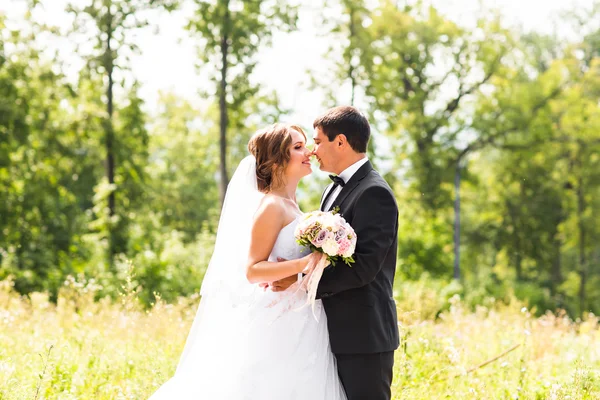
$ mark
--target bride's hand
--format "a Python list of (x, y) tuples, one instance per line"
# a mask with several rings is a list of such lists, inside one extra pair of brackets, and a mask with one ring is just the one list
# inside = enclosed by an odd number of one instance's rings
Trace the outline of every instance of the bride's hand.
[[(310, 274), (313, 270), (317, 264), (321, 256), (320, 252), (315, 251), (308, 255), (302, 258), (303, 263), (304, 267), (301, 272), (304, 274)], [(306, 263), (303, 262), (306, 261)]]

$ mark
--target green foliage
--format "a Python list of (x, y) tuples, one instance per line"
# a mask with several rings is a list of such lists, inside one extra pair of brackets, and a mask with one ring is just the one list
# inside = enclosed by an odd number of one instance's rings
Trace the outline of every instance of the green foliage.
[(102, 144), (104, 148), (106, 186), (106, 203), (99, 206), (108, 210), (108, 216), (97, 215), (102, 221), (101, 225), (108, 239), (106, 256), (108, 264), (112, 267), (115, 255), (123, 251), (126, 246), (127, 238), (126, 234), (127, 226), (134, 214), (132, 210), (140, 200), (143, 192), (139, 186), (143, 178), (142, 167), (145, 163), (144, 157), (147, 153), (147, 136), (144, 125), (144, 118), (141, 108), (142, 102), (137, 95), (137, 86), (135, 82), (127, 95), (123, 105), (119, 105), (115, 95), (117, 72), (127, 70), (127, 64), (131, 53), (137, 51), (137, 46), (131, 39), (131, 33), (149, 24), (142, 13), (152, 9), (163, 8), (169, 10), (174, 9), (175, 3), (168, 0), (136, 1), (109, 0), (90, 0), (85, 6), (79, 7), (69, 4), (66, 10), (74, 15), (75, 20), (71, 37), (82, 37), (94, 42), (94, 48), (87, 53), (78, 49), (79, 54), (86, 60), (86, 67), (83, 73), (90, 79), (100, 81), (97, 89), (92, 92), (96, 94), (95, 102), (103, 105), (103, 111), (99, 107), (94, 117), (99, 119), (103, 131)]
[(273, 27), (286, 31), (294, 29), (297, 18), (297, 8), (285, 2), (277, 2), (273, 3), (265, 1), (237, 2), (226, 0), (213, 1), (193, 0), (195, 6), (194, 15), (188, 22), (187, 29), (196, 34), (201, 40), (201, 46), (198, 54), (204, 64), (212, 69), (211, 74), (216, 82), (220, 80), (220, 68), (214, 69), (215, 65), (222, 65), (223, 46), (227, 46), (227, 53), (231, 69), (229, 77), (229, 102), (232, 110), (237, 110), (241, 103), (256, 93), (257, 85), (251, 85), (248, 78), (257, 64), (256, 54), (261, 45), (268, 45), (272, 39)]
[[(422, 295), (412, 306), (431, 317), (448, 310), (448, 300), (458, 293), (471, 308), (495, 298), (510, 303), (515, 295), (539, 312), (561, 308), (574, 315), (600, 311), (600, 105), (600, 36), (596, 21), (600, 7), (574, 11), (568, 18), (582, 35), (569, 42), (555, 36), (509, 30), (496, 14), (482, 15), (472, 27), (460, 25), (424, 2), (341, 0), (324, 7), (322, 24), (332, 45), (326, 57), (334, 64), (323, 78), (328, 104), (357, 102), (371, 118), (375, 148), (369, 152), (394, 189), (399, 207), (398, 282)], [(19, 31), (11, 31), (0, 16), (0, 279), (13, 275), (19, 293), (48, 290), (54, 300), (67, 275), (94, 277), (102, 286), (97, 295), (117, 296), (127, 271), (132, 267), (142, 304), (149, 305), (158, 291), (168, 300), (197, 291), (209, 259), (220, 210), (220, 184), (246, 154), (247, 138), (260, 127), (285, 119), (289, 111), (281, 107), (277, 94), (261, 90), (253, 75), (261, 48), (272, 41), (275, 27), (286, 33), (296, 28), (299, 8), (283, 2), (191, 1), (187, 30), (197, 39), (199, 67), (211, 78), (202, 108), (170, 94), (162, 94), (155, 114), (148, 114), (128, 59), (136, 50), (134, 31), (148, 26), (148, 10), (171, 9), (183, 2), (151, 1), (89, 0), (80, 8), (69, 8), (75, 21), (72, 39), (86, 39), (76, 54), (87, 62), (74, 80), (65, 78), (66, 60), (47, 57), (37, 38), (59, 32), (35, 21), (29, 12)], [(317, 210), (326, 178), (316, 174), (300, 183), (298, 198), (303, 211)], [(456, 217), (452, 202), (456, 195), (455, 172), (460, 171), (460, 231), (455, 240), (453, 229)], [(460, 251), (461, 281), (451, 282), (456, 245)], [(341, 99), (349, 85), (352, 97)], [(113, 160), (112, 174), (108, 173), (108, 159)]]
[(440, 212), (436, 216), (423, 208), (421, 196), (398, 186), (395, 190), (399, 204), (398, 258), (397, 272), (402, 278), (416, 280), (425, 272), (437, 278), (451, 275), (452, 257), (452, 231), (451, 218), (449, 214), (444, 215)]
[(129, 253), (130, 257), (122, 259), (118, 264), (119, 273), (115, 276), (109, 276), (110, 287), (119, 289), (118, 282), (122, 282), (129, 272), (133, 272), (135, 283), (140, 285), (143, 290), (140, 295), (140, 299), (145, 306), (153, 303), (157, 294), (164, 300), (171, 302), (184, 295), (190, 295), (198, 292), (211, 257), (215, 239), (215, 235), (205, 230), (198, 233), (192, 241), (185, 240), (184, 233), (174, 230), (161, 230), (157, 219), (153, 218), (154, 223), (151, 227), (145, 226), (135, 227), (131, 236)]
[[(36, 50), (26, 49), (0, 63), (0, 134), (2, 138), (0, 146), (0, 241), (1, 278), (11, 274), (15, 276), (17, 288), (23, 292), (60, 287), (63, 275), (77, 271), (77, 261), (82, 255), (82, 249), (76, 246), (85, 220), (78, 206), (78, 198), (70, 184), (78, 178), (73, 173), (77, 167), (74, 159), (64, 155), (71, 154), (68, 118), (60, 99), (67, 101), (72, 97), (63, 76), (53, 72), (52, 66), (41, 60)], [(15, 32), (10, 41), (19, 45), (26, 39)], [(0, 24), (0, 29), (5, 33), (5, 28)]]
[[(370, 36), (369, 51), (364, 52), (363, 64), (368, 82), (365, 89), (372, 111), (380, 122), (379, 128), (389, 139), (393, 149), (408, 154), (411, 165), (409, 171), (414, 189), (421, 193), (423, 203), (430, 209), (436, 210), (448, 205), (450, 201), (449, 187), (443, 184), (453, 180), (453, 147), (461, 145), (464, 140), (461, 133), (469, 128), (469, 116), (466, 111), (476, 95), (490, 80), (502, 73), (502, 61), (510, 47), (510, 34), (499, 26), (498, 21), (482, 19), (474, 31), (466, 30), (442, 15), (434, 7), (427, 7), (422, 4), (399, 6), (394, 2), (382, 1), (380, 6), (374, 13), (368, 31)], [(471, 132), (476, 135), (482, 134), (477, 131)]]
[(215, 129), (206, 123), (200, 110), (195, 109), (187, 102), (169, 94), (161, 96), (159, 112), (150, 128), (149, 161), (146, 169), (149, 179), (146, 190), (149, 203), (148, 210), (160, 216), (160, 221), (163, 226), (182, 232), (187, 240), (191, 240), (205, 227), (215, 232), (216, 219), (219, 213), (216, 180), (217, 166), (215, 162), (218, 152), (217, 145), (211, 136)]
[[(264, 107), (252, 108), (248, 113), (248, 107), (266, 100), (267, 106), (273, 105), (268, 97), (260, 93), (258, 84), (252, 82), (251, 76), (257, 62), (256, 56), (261, 46), (270, 44), (275, 27), (281, 31), (289, 31), (295, 28), (297, 17), (297, 7), (281, 1), (271, 2), (262, 0), (249, 2), (222, 0), (215, 1), (193, 0), (194, 14), (188, 21), (186, 28), (199, 39), (198, 55), (215, 84), (213, 92), (219, 98), (219, 176), (220, 202), (224, 201), (232, 165), (237, 166), (237, 162), (231, 163), (229, 159), (231, 154), (229, 147), (233, 141), (234, 154), (236, 149), (235, 141), (248, 135), (247, 118), (257, 110), (263, 110), (267, 117), (269, 113)], [(238, 134), (232, 137), (228, 132), (232, 127)]]

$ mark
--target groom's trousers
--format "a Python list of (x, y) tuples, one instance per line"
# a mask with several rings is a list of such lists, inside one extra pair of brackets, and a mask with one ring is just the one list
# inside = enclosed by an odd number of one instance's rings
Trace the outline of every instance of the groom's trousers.
[(336, 354), (338, 373), (345, 390), (348, 400), (391, 400), (391, 386), (393, 373), (394, 355), (394, 351), (389, 352), (360, 354)]

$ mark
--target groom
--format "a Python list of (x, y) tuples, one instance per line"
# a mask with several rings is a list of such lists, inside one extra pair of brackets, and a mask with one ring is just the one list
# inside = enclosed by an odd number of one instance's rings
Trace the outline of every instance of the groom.
[[(391, 398), (391, 386), (393, 373), (394, 351), (399, 346), (399, 340), (396, 309), (392, 288), (394, 279), (397, 249), (398, 209), (393, 193), (386, 181), (373, 168), (366, 155), (367, 146), (370, 136), (370, 127), (366, 118), (354, 107), (341, 106), (330, 109), (312, 123), (315, 129), (313, 153), (320, 164), (320, 170), (336, 174), (330, 176), (333, 182), (324, 191), (321, 202), (321, 210), (329, 211), (338, 206), (340, 213), (354, 229), (357, 235), (356, 251), (354, 255), (355, 263), (350, 267), (342, 263), (326, 269), (319, 283), (317, 298), (322, 299), (327, 317), (331, 348), (337, 359), (338, 373), (349, 400), (387, 400)], [(291, 280), (275, 282), (273, 290), (285, 290)]]

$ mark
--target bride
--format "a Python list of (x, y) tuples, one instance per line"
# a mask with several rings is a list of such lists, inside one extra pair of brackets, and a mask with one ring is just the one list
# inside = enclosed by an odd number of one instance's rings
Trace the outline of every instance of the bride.
[[(242, 160), (230, 182), (221, 215), (214, 251), (201, 290), (202, 298), (175, 375), (151, 396), (151, 400), (221, 400), (294, 400), (346, 400), (345, 395), (337, 374), (336, 361), (330, 348), (326, 317), (321, 300), (317, 300), (314, 316), (311, 307), (305, 307), (306, 293), (295, 285), (282, 292), (272, 292), (266, 284), (298, 273), (299, 279), (313, 255), (295, 242), (294, 231), (301, 213), (296, 202), (296, 189), (301, 178), (311, 173), (309, 158), (312, 154), (306, 147), (306, 136), (301, 128), (292, 125), (276, 124), (254, 134), (248, 145), (251, 155)], [(278, 257), (289, 261), (277, 262)]]

